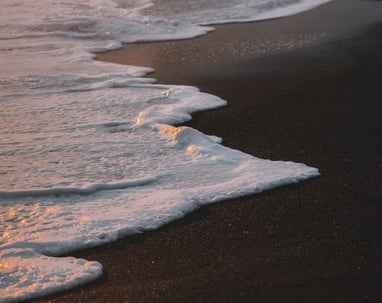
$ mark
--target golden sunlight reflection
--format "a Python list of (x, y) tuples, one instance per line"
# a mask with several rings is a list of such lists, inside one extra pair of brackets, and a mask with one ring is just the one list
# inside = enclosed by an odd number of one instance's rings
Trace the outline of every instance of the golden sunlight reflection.
[(187, 151), (190, 153), (191, 153), (195, 154), (199, 152), (199, 150), (195, 145), (191, 145), (187, 147)]

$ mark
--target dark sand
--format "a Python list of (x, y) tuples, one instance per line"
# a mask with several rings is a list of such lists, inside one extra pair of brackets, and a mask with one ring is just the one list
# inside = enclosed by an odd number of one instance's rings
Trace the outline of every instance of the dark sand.
[[(180, 220), (155, 231), (127, 238), (106, 246), (79, 252), (74, 256), (101, 261), (106, 274), (96, 282), (77, 289), (33, 302), (382, 302), (382, 173), (382, 23), (377, 22), (370, 5), (381, 8), (382, 2), (346, 1), (339, 0), (312, 11), (289, 18), (251, 24), (219, 26), (218, 31), (200, 39), (154, 45), (135, 45), (111, 56), (117, 60), (125, 60), (154, 67), (157, 71), (153, 76), (161, 82), (190, 84), (228, 100), (230, 105), (221, 109), (195, 114), (189, 124), (205, 133), (223, 137), (224, 144), (259, 157), (302, 162), (320, 169), (322, 176), (297, 185), (284, 187), (261, 194), (207, 206)], [(220, 48), (227, 40), (253, 41), (255, 32), (262, 35), (263, 41), (274, 41), (267, 46), (267, 57), (256, 51), (240, 52)], [(306, 47), (285, 51), (288, 39), (295, 41), (303, 34), (314, 38), (305, 43)], [(368, 7), (370, 12), (354, 9), (354, 4)], [(275, 36), (284, 38), (279, 52)], [(161, 58), (159, 48), (163, 48), (167, 56)], [(137, 51), (143, 56), (139, 62)], [(193, 66), (187, 64), (193, 57)]]

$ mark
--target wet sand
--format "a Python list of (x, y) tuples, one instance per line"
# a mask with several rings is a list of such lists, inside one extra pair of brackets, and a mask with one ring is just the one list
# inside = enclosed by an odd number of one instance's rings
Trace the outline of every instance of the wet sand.
[[(312, 11), (288, 18), (256, 23), (219, 26), (216, 32), (197, 39), (151, 45), (139, 44), (108, 54), (115, 61), (155, 67), (156, 72), (152, 76), (162, 83), (195, 85), (204, 91), (217, 95), (230, 102), (225, 108), (194, 114), (189, 125), (206, 133), (222, 137), (224, 145), (264, 158), (296, 161), (319, 168), (322, 175), (303, 183), (273, 190), (260, 194), (206, 206), (182, 219), (157, 230), (128, 238), (98, 248), (77, 252), (74, 256), (99, 261), (104, 265), (105, 275), (97, 281), (76, 289), (32, 302), (378, 302), (382, 295), (382, 134), (382, 22), (376, 22), (373, 9), (357, 10), (350, 3), (381, 6), (381, 2), (340, 0)], [(246, 43), (261, 34), (265, 47), (259, 47)], [(250, 49), (224, 48), (224, 45), (235, 45), (235, 39), (243, 42)], [(345, 26), (352, 19), (352, 26)]]

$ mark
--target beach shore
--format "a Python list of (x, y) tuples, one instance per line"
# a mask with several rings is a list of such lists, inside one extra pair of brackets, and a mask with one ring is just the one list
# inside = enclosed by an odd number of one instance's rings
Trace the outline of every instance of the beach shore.
[(320, 169), (321, 176), (299, 184), (280, 188), (256, 195), (205, 206), (184, 218), (151, 232), (129, 237), (108, 245), (74, 253), (74, 256), (102, 262), (105, 274), (94, 283), (32, 302), (378, 302), (382, 296), (382, 88), (382, 13), (382, 1), (338, 0), (311, 11), (286, 18), (254, 23), (221, 25), (215, 32), (196, 39), (152, 44), (136, 44), (99, 56), (100, 60), (153, 67), (156, 72), (150, 76), (163, 83), (192, 85), (229, 101), (227, 107), (195, 114), (188, 125), (208, 134), (223, 137), (223, 144), (261, 158), (301, 162)]

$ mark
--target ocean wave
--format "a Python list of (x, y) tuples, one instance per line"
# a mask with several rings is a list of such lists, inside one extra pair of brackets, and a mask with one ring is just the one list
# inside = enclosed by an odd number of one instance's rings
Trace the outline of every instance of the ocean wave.
[(0, 256), (2, 268), (0, 280), (0, 302), (14, 302), (66, 289), (94, 279), (103, 273), (99, 263), (75, 259), (59, 259), (46, 256), (107, 243), (127, 235), (157, 228), (194, 210), (201, 205), (246, 194), (253, 193), (316, 176), (319, 170), (298, 163), (262, 160), (217, 144), (222, 140), (213, 136), (207, 136), (193, 129), (169, 126), (190, 120), (192, 112), (224, 106), (226, 102), (217, 97), (203, 93), (192, 87), (151, 84), (155, 80), (143, 78), (153, 69), (134, 66), (124, 66), (96, 61), (94, 53), (118, 48), (125, 42), (171, 40), (196, 37), (214, 29), (203, 25), (237, 21), (243, 22), (289, 15), (325, 3), (329, 0), (297, 0), (147, 1), (102, 0), (28, 1), (3, 0), (0, 15), (0, 83), (1, 87), (0, 136), (0, 218), (5, 224), (0, 225)]

